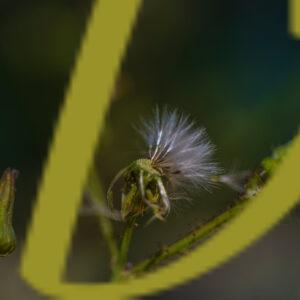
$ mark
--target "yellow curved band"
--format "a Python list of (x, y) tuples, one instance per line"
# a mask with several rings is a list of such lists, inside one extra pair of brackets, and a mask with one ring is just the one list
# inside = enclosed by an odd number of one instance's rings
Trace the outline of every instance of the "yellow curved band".
[[(124, 284), (68, 284), (61, 281), (65, 265), (65, 259), (68, 252), (83, 188), (103, 124), (114, 82), (130, 32), (141, 4), (141, 0), (102, 0), (96, 2), (80, 55), (73, 75), (72, 82), (62, 109), (42, 181), (22, 261), (21, 274), (31, 286), (43, 293), (65, 299), (121, 299), (149, 294), (177, 285), (211, 270), (241, 251), (251, 243), (260, 237), (286, 214), (295, 204), (300, 195), (300, 137), (295, 139), (284, 162), (280, 167), (277, 174), (245, 211), (211, 239), (190, 254), (167, 267), (143, 277)], [(299, 0), (291, 0), (291, 7), (295, 8), (291, 24), (291, 33), (300, 36), (299, 23)]]

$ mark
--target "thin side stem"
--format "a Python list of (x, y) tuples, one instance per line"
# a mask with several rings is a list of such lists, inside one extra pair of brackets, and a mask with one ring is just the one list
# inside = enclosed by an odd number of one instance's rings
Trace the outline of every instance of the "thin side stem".
[(183, 238), (177, 241), (163, 249), (162, 249), (149, 258), (136, 265), (131, 271), (131, 275), (139, 275), (152, 269), (158, 266), (162, 262), (170, 258), (180, 254), (184, 253), (194, 245), (208, 236), (219, 227), (224, 224), (235, 216), (238, 215), (248, 202), (244, 199), (216, 217), (212, 219), (206, 223), (201, 225), (195, 229)]

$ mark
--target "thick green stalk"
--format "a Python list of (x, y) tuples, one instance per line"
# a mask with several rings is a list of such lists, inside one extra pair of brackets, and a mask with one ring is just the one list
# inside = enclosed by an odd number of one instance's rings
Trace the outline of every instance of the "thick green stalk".
[(129, 250), (130, 245), (133, 233), (135, 226), (135, 218), (132, 218), (126, 225), (123, 236), (122, 240), (118, 257), (117, 263), (113, 271), (112, 280), (115, 281), (121, 280), (124, 276), (124, 271), (126, 266)]
[(131, 222), (127, 224), (125, 229), (122, 241), (119, 256), (119, 263), (121, 267), (125, 266), (125, 265), (127, 261), (128, 254), (131, 241), (134, 229), (134, 222)]

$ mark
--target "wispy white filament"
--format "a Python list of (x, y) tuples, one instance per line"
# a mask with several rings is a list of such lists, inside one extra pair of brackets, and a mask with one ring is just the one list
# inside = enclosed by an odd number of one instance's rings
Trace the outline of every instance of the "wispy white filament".
[(195, 187), (206, 187), (213, 182), (213, 177), (219, 174), (219, 169), (212, 158), (215, 148), (209, 140), (204, 128), (197, 128), (194, 123), (189, 117), (175, 110), (171, 111), (165, 108), (161, 111), (157, 108), (152, 119), (142, 122), (142, 128), (140, 131), (147, 145), (149, 157), (157, 169), (161, 170), (168, 180), (176, 187), (183, 187), (187, 188), (191, 185)]

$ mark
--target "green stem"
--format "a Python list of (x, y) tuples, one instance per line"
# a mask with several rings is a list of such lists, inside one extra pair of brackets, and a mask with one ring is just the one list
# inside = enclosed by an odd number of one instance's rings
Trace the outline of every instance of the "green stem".
[(131, 223), (127, 225), (125, 229), (123, 239), (121, 245), (119, 257), (119, 262), (121, 266), (124, 266), (126, 263), (129, 250), (130, 243), (131, 241), (134, 228), (134, 224), (132, 223)]
[(159, 265), (163, 261), (176, 255), (184, 253), (194, 245), (201, 240), (207, 237), (214, 231), (219, 227), (224, 224), (238, 214), (245, 206), (249, 202), (244, 199), (216, 217), (198, 227), (188, 234), (183, 238), (166, 247), (167, 248), (162, 249), (149, 258), (136, 265), (130, 272), (134, 275), (138, 275), (143, 273)]
[(124, 274), (123, 274), (127, 261), (129, 250), (130, 245), (133, 233), (135, 226), (135, 218), (132, 219), (132, 220), (127, 223), (124, 232), (122, 240), (118, 257), (117, 263), (113, 271), (112, 281), (116, 281), (121, 280), (124, 276)]
[[(113, 227), (110, 219), (103, 215), (99, 214), (99, 225), (104, 239), (107, 245), (110, 252), (111, 258), (111, 269), (114, 269), (118, 259), (118, 250), (113, 231)], [(90, 172), (90, 174), (88, 182), (88, 188), (90, 193), (92, 197), (98, 201), (101, 205), (105, 205), (104, 201), (105, 197), (104, 197), (100, 183), (100, 178), (99, 180), (98, 174), (94, 166)]]

